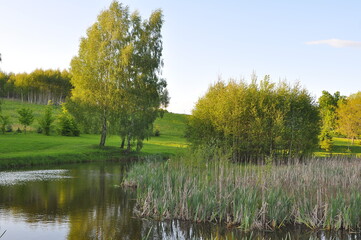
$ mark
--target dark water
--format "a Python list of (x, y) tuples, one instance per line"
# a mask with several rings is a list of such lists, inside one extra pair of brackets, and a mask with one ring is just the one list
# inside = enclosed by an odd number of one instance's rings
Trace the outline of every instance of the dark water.
[(59, 166), (45, 169), (35, 169), (7, 172), (0, 172), (0, 235), (6, 230), (5, 234), (0, 240), (63, 239), (79, 240), (84, 239), (251, 239), (317, 239), (361, 239), (361, 235), (357, 234), (317, 232), (311, 232), (305, 229), (284, 230), (280, 232), (263, 232), (243, 233), (237, 229), (230, 230), (220, 225), (210, 224), (192, 224), (188, 222), (176, 221), (168, 221), (162, 222), (146, 219), (139, 219), (134, 217), (133, 212), (135, 201), (135, 191), (123, 189), (120, 185), (127, 168), (126, 164), (112, 163), (99, 163), (97, 164), (90, 164)]

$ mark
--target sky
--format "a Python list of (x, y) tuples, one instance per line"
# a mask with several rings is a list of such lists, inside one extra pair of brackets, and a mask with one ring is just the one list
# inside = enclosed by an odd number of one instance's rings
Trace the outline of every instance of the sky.
[[(209, 86), (219, 79), (243, 79), (249, 83), (251, 74), (255, 72), (261, 80), (267, 73), (274, 82), (285, 79), (290, 83), (299, 82), (317, 99), (325, 89), (331, 93), (339, 91), (346, 96), (361, 90), (361, 1), (357, 0), (338, 1), (328, 0), (293, 1), (269, 0), (238, 1), (190, 0), (175, 1), (165, 0), (125, 0), (120, 2), (129, 6), (131, 11), (138, 10), (144, 18), (148, 18), (152, 11), (159, 8), (163, 10), (165, 20), (162, 31), (163, 39), (163, 77), (166, 78), (171, 99), (168, 110), (177, 113), (190, 113), (198, 99), (205, 94)], [(2, 56), (0, 70), (7, 72), (31, 72), (37, 68), (50, 69), (68, 69), (72, 58), (77, 54), (81, 37), (86, 36), (86, 31), (96, 20), (98, 13), (110, 6), (111, 0), (0, 0), (0, 52)]]

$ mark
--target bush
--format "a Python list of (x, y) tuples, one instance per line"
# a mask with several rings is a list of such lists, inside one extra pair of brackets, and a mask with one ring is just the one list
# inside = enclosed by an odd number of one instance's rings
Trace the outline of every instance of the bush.
[(4, 135), (7, 131), (6, 130), (6, 125), (7, 127), (10, 123), (10, 119), (9, 116), (5, 116), (0, 114), (0, 130)]
[(64, 106), (62, 108), (62, 112), (59, 116), (59, 127), (58, 131), (60, 135), (65, 136), (78, 136), (80, 135), (80, 131), (77, 125), (73, 116), (68, 112)]
[(154, 136), (158, 137), (159, 135), (160, 137), (160, 130), (158, 129), (157, 128), (154, 132)]
[(225, 152), (231, 151), (231, 160), (236, 161), (256, 161), (263, 160), (267, 157), (275, 157), (283, 159), (299, 158), (311, 153), (313, 149), (317, 147), (319, 130), (319, 115), (317, 107), (313, 99), (305, 89), (301, 89), (299, 85), (291, 86), (285, 82), (281, 82), (277, 85), (271, 82), (267, 76), (258, 84), (255, 77), (250, 85), (242, 81), (238, 82), (234, 81), (227, 83), (220, 81), (210, 87), (206, 95), (198, 101), (189, 120), (187, 134), (191, 143), (196, 146), (203, 145), (221, 149)]
[(10, 125), (10, 124), (6, 126), (6, 132), (9, 132), (7, 133), (12, 132), (13, 132), (12, 125)]
[(27, 108), (22, 108), (17, 111), (19, 115), (19, 121), (24, 127), (24, 131), (26, 134), (26, 128), (33, 123), (34, 119), (33, 111), (31, 109)]
[(38, 131), (38, 133), (43, 133), (48, 136), (50, 135), (50, 132), (52, 127), (52, 123), (53, 123), (55, 119), (52, 114), (53, 107), (51, 106), (53, 105), (51, 101), (49, 101), (47, 106), (46, 107), (44, 114), (39, 120), (40, 128), (41, 128), (41, 132)]
[(37, 130), (38, 135), (39, 134), (42, 134), (43, 132), (43, 130), (40, 126)]

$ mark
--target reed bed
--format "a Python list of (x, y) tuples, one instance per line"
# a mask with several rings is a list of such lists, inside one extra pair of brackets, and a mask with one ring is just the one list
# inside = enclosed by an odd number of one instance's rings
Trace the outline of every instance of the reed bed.
[(311, 229), (321, 229), (336, 230), (343, 229), (351, 231), (361, 229), (361, 161), (356, 159), (314, 159), (306, 162), (287, 165), (275, 165), (270, 161), (265, 165), (242, 165), (223, 160), (214, 160), (206, 161), (197, 159), (198, 156), (188, 154), (163, 162), (148, 162), (135, 165), (128, 173), (123, 185), (136, 187), (137, 197), (136, 215), (143, 217), (151, 217), (155, 219), (172, 219), (189, 220), (197, 222), (207, 221), (225, 224), (229, 227), (237, 227), (246, 231), (254, 229), (271, 230), (294, 224), (302, 224)]

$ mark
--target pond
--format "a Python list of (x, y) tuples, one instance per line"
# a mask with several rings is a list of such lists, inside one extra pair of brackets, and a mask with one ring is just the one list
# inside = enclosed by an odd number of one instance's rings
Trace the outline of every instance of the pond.
[(159, 221), (136, 218), (133, 213), (135, 203), (136, 191), (129, 189), (124, 189), (120, 184), (130, 164), (116, 163), (91, 163), (83, 164), (65, 165), (45, 168), (29, 169), (18, 171), (0, 171), (0, 235), (6, 230), (1, 240), (34, 239), (72, 239), (76, 240), (83, 239), (216, 239), (263, 239), (318, 239), (361, 239), (361, 234), (317, 232), (313, 232), (306, 229), (299, 228), (274, 232), (259, 232), (243, 233), (237, 229), (227, 229), (222, 225), (212, 224), (192, 223), (180, 221)]

